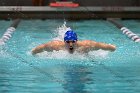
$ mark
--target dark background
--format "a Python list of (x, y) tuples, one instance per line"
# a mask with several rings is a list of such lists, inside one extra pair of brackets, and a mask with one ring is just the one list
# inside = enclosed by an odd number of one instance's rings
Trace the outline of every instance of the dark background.
[[(80, 6), (140, 6), (140, 0), (69, 0), (67, 1), (72, 1), (76, 2), (80, 4)], [(32, 6), (32, 0), (0, 0), (0, 6)], [(49, 2), (60, 1), (58, 0), (44, 0), (45, 2), (45, 6), (49, 5)]]

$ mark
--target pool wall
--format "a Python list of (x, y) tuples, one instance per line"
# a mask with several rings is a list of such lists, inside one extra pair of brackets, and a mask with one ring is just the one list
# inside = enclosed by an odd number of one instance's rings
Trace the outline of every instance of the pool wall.
[[(66, 1), (71, 1), (79, 3), (81, 6), (140, 6), (140, 0), (100, 0), (102, 1), (98, 0), (68, 0)], [(32, 0), (0, 0), (0, 6), (32, 6), (33, 4), (32, 5)], [(48, 6), (50, 2), (61, 1), (59, 0), (43, 0), (45, 1), (44, 4), (46, 6)]]
[(70, 19), (86, 19), (111, 18), (133, 18), (139, 19), (140, 17), (140, 0), (102, 0), (102, 2), (101, 2), (98, 0), (87, 0), (89, 1), (83, 0), (72, 0), (74, 1), (78, 3), (79, 3), (80, 7), (75, 8), (57, 7), (52, 7), (48, 6), (50, 2), (54, 2), (56, 0), (45, 0), (45, 6), (32, 6), (32, 0), (0, 0), (0, 19), (18, 18), (27, 19), (65, 19), (63, 18)]

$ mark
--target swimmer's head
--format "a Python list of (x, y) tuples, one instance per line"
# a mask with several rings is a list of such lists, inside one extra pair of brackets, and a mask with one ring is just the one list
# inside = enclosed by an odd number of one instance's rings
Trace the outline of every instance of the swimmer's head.
[(65, 42), (68, 41), (77, 41), (77, 35), (74, 31), (70, 30), (66, 32), (64, 36), (64, 40)]

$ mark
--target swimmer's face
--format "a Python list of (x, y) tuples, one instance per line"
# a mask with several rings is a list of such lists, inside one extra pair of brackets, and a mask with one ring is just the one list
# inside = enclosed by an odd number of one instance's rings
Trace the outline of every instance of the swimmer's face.
[(65, 41), (66, 47), (68, 49), (69, 53), (73, 53), (75, 49), (76, 43), (76, 41)]

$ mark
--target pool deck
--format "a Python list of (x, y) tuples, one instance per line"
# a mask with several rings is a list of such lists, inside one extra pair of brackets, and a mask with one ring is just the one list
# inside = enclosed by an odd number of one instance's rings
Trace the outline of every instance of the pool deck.
[(52, 19), (57, 19), (55, 18), (62, 19), (60, 18), (75, 19), (84, 19), (101, 18), (140, 18), (140, 7), (108, 7), (80, 7), (74, 8), (62, 7), (58, 7), (42, 6), (44, 7), (36, 6), (0, 6), (0, 19), (15, 18), (32, 19), (42, 18), (47, 19), (47, 18)]

